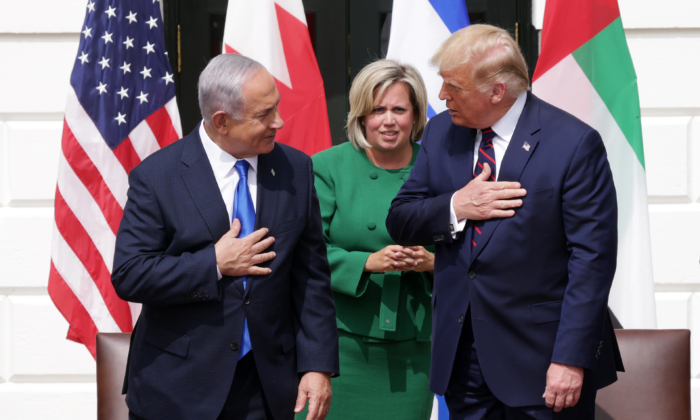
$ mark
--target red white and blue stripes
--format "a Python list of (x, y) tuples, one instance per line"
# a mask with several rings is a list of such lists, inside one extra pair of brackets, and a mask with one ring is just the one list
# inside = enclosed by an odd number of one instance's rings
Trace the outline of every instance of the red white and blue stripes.
[[(177, 140), (182, 134), (170, 67), (165, 53), (159, 5), (131, 0), (109, 4), (105, 1), (88, 2), (83, 32), (66, 104), (55, 204), (55, 221), (53, 231), (49, 292), (56, 306), (70, 324), (68, 338), (86, 345), (94, 357), (96, 332), (130, 332), (141, 307), (123, 301), (117, 297), (111, 282), (112, 265), (116, 236), (127, 198), (128, 173), (151, 153)], [(142, 68), (149, 70), (145, 75), (139, 72)]]

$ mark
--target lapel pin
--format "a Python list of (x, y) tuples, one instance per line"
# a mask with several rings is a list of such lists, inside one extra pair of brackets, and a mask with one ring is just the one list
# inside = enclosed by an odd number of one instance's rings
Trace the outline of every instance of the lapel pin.
[(521, 147), (527, 152), (529, 152), (531, 147), (529, 144), (530, 143), (524, 142), (523, 146)]
[(271, 173), (273, 177), (275, 176), (275, 172), (274, 169), (271, 169)]

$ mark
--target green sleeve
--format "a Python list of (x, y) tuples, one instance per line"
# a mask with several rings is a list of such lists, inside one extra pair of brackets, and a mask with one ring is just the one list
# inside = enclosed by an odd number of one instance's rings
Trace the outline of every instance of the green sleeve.
[(331, 271), (331, 285), (333, 291), (359, 298), (366, 291), (370, 273), (363, 273), (364, 266), (370, 254), (369, 252), (348, 251), (333, 245), (329, 234), (330, 226), (336, 211), (336, 203), (335, 184), (326, 162), (321, 156), (317, 155), (314, 158), (315, 186), (319, 200), (323, 227), (323, 234), (327, 249), (327, 253)]

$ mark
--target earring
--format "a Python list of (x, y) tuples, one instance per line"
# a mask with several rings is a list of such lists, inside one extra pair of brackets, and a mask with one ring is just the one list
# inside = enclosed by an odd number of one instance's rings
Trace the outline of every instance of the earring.
[(365, 125), (364, 121), (361, 121), (361, 125), (365, 126), (363, 125)]

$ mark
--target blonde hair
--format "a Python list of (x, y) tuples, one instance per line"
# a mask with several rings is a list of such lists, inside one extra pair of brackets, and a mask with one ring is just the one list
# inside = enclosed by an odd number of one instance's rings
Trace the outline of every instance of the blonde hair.
[(364, 127), (361, 123), (361, 118), (370, 114), (387, 88), (393, 84), (400, 82), (405, 83), (409, 93), (410, 101), (412, 105), (415, 120), (410, 137), (411, 142), (417, 142), (421, 137), (427, 121), (427, 95), (424, 83), (418, 71), (413, 66), (402, 64), (393, 60), (382, 59), (369, 64), (360, 71), (352, 83), (349, 94), (350, 110), (346, 127), (349, 140), (358, 151), (372, 146), (366, 140)]
[(478, 90), (484, 92), (490, 89), (497, 83), (505, 83), (507, 91), (511, 97), (515, 98), (530, 89), (527, 65), (518, 45), (507, 31), (491, 25), (481, 24), (475, 24), (462, 29), (451, 35), (440, 47), (430, 61), (431, 65), (439, 67), (440, 71), (449, 71), (461, 66), (471, 65), (471, 79)]

